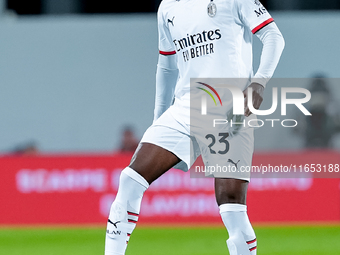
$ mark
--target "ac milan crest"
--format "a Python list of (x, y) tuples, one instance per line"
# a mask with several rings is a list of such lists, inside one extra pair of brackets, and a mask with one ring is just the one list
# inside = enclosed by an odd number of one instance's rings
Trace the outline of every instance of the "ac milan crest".
[(213, 1), (214, 0), (211, 0), (211, 1), (208, 5), (207, 10), (208, 14), (210, 17), (214, 17), (216, 15), (217, 9), (216, 5)]

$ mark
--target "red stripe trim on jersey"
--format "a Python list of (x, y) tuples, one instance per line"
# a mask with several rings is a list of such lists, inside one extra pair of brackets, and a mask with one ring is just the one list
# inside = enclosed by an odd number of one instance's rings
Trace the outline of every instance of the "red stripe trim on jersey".
[(250, 249), (249, 250), (250, 252), (256, 249), (257, 247), (256, 246)]
[(137, 223), (137, 221), (136, 220), (128, 219), (128, 222), (131, 223)]
[(275, 19), (271, 18), (267, 20), (262, 23), (253, 29), (252, 32), (254, 34), (267, 25), (275, 21), (273, 20)]
[(159, 51), (160, 54), (165, 55), (172, 55), (176, 54), (176, 51), (169, 51), (171, 52), (163, 51)]
[(250, 241), (248, 241), (245, 243), (250, 244), (256, 242), (256, 238)]
[(139, 214), (127, 211), (128, 215), (137, 216), (139, 216)]

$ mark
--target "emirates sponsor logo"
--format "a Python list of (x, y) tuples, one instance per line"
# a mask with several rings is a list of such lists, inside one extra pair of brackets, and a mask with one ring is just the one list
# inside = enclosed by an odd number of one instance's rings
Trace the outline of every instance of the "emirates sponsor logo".
[(191, 34), (187, 34), (187, 36), (173, 41), (177, 52), (181, 52), (185, 62), (189, 61), (191, 59), (214, 53), (215, 52), (214, 47), (214, 41), (221, 39), (222, 35), (220, 29), (211, 30), (207, 31), (205, 30), (199, 33)]

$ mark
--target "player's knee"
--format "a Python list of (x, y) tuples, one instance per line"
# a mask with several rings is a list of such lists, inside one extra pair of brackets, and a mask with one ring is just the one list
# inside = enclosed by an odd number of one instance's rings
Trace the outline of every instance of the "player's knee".
[(227, 203), (240, 203), (241, 198), (238, 194), (234, 193), (228, 193), (230, 194), (226, 194), (225, 198)]
[(222, 194), (221, 194), (218, 196), (216, 196), (216, 201), (219, 206), (223, 204), (244, 204), (246, 199), (245, 198), (242, 194), (230, 192)]

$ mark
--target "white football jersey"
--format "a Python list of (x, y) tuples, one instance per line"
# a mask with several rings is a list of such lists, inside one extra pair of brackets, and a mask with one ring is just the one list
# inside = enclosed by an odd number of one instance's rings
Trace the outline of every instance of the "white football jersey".
[(252, 35), (268, 24), (274, 21), (268, 12), (258, 0), (163, 0), (159, 8), (158, 13), (159, 47), (160, 54), (166, 55), (177, 54), (177, 64), (179, 71), (179, 78), (176, 86), (175, 95), (176, 99), (183, 100), (189, 99), (190, 85), (190, 78), (251, 78), (253, 75), (252, 58)]

